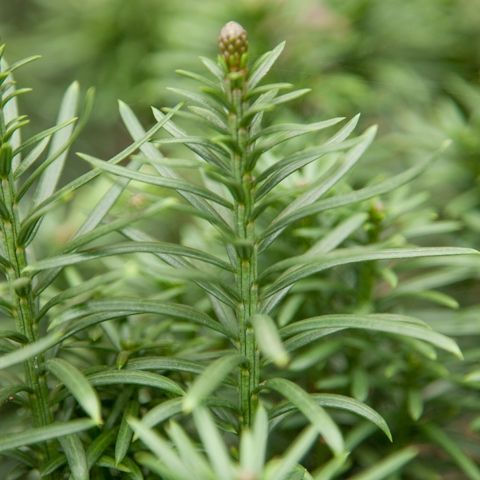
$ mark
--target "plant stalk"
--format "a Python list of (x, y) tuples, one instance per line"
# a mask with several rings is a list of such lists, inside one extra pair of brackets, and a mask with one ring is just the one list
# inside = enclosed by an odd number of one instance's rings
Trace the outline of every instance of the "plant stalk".
[[(26, 338), (29, 344), (39, 339), (38, 327), (36, 320), (37, 309), (29, 278), (23, 277), (22, 272), (27, 265), (27, 259), (25, 248), (18, 242), (18, 235), (20, 228), (20, 221), (15, 192), (15, 181), (11, 172), (1, 180), (0, 200), (3, 204), (8, 217), (1, 220), (1, 229), (6, 256), (10, 266), (6, 273), (7, 281), (9, 286), (12, 305), (11, 312), (15, 322), (16, 330)], [(43, 355), (38, 355), (24, 362), (25, 379), (29, 393), (29, 402), (32, 414), (33, 425), (37, 427), (45, 426), (53, 422), (53, 416), (48, 403), (48, 388), (45, 373)], [(44, 449), (45, 460), (48, 461), (52, 457), (53, 451), (51, 445), (46, 445)], [(2, 111), (0, 113), (0, 140), (5, 132), (5, 123)]]
[(247, 360), (247, 364), (241, 367), (239, 382), (240, 387), (239, 391), (241, 416), (241, 426), (250, 427), (256, 409), (257, 399), (256, 391), (259, 384), (259, 354), (251, 321), (252, 316), (256, 314), (258, 293), (257, 278), (257, 249), (255, 231), (255, 221), (253, 217), (254, 195), (253, 175), (249, 168), (248, 148), (249, 140), (249, 128), (240, 126), (244, 108), (244, 93), (243, 82), (238, 83), (226, 81), (226, 90), (230, 98), (232, 108), (229, 114), (231, 135), (234, 142), (234, 152), (232, 156), (232, 163), (236, 183), (238, 187), (239, 199), (235, 203), (234, 218), (237, 249), (236, 282), (239, 299), (236, 315), (238, 320), (239, 332), (239, 349)]

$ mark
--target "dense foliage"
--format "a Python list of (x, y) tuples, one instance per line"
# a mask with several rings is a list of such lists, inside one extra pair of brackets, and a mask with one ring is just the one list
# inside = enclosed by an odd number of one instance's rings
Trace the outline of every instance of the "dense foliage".
[[(480, 478), (478, 439), (478, 296), (479, 168), (479, 103), (476, 1), (346, 2), (237, 2), (235, 6), (204, 1), (195, 25), (187, 29), (192, 4), (143, 1), (135, 8), (110, 0), (91, 6), (39, 1), (32, 4), (41, 19), (19, 38), (11, 25), (29, 25), (30, 20), (13, 9), (3, 35), (10, 45), (1, 51), (0, 98), (1, 251), (0, 414), (5, 434), (0, 440), (0, 474), (6, 478), (46, 478), (285, 479)], [(93, 109), (93, 89), (80, 101), (80, 86), (74, 82), (65, 93), (55, 127), (47, 119), (64, 71), (75, 74), (83, 61), (83, 78), (100, 84), (100, 100)], [(49, 20), (48, 37), (60, 34), (69, 41), (68, 56), (58, 41), (54, 57), (30, 64), (36, 57), (8, 65), (7, 60), (34, 42), (44, 46), (42, 22)], [(127, 142), (112, 120), (112, 95), (137, 103), (140, 117), (120, 101), (120, 116), (133, 142), (112, 156), (112, 148)], [(221, 32), (218, 62), (206, 57), (194, 63), (195, 54), (213, 53), (215, 31), (228, 14), (249, 25), (249, 35), (236, 23), (228, 23)], [(153, 111), (155, 123), (146, 130), (145, 101), (173, 105), (177, 97), (186, 103)], [(36, 87), (45, 100), (30, 94), (15, 83), (19, 79)], [(18, 113), (18, 102), (32, 108), (32, 119)], [(192, 71), (178, 70), (179, 78), (171, 81), (171, 70), (188, 65)], [(70, 150), (76, 140), (86, 153), (75, 155)], [(379, 122), (381, 136), (374, 142), (376, 129), (368, 123)], [(79, 30), (65, 27), (79, 20)], [(159, 88), (169, 81), (175, 88)]]

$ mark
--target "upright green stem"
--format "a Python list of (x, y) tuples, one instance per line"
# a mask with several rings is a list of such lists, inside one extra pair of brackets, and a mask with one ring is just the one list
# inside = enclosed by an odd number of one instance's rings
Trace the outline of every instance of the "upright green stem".
[[(17, 331), (23, 335), (30, 344), (38, 339), (38, 326), (35, 320), (37, 312), (36, 306), (29, 280), (21, 275), (27, 264), (27, 259), (25, 249), (18, 240), (18, 235), (20, 228), (20, 219), (15, 194), (16, 190), (13, 176), (11, 172), (1, 178), (0, 201), (3, 203), (7, 218), (3, 218), (1, 222), (1, 230), (5, 252), (10, 266), (6, 274), (9, 287), (12, 306), (12, 315), (15, 321)], [(28, 360), (24, 363), (26, 383), (28, 387), (30, 404), (34, 426), (44, 426), (52, 423), (53, 419), (48, 403), (48, 390), (44, 370), (44, 357), (40, 355)], [(3, 114), (0, 110), (0, 141), (3, 137), (5, 132), (5, 123)], [(50, 458), (52, 452), (46, 446), (45, 451), (46, 459)]]
[(239, 343), (240, 351), (248, 361), (246, 365), (242, 367), (240, 374), (240, 396), (241, 422), (244, 427), (251, 426), (257, 400), (255, 392), (259, 383), (259, 355), (251, 322), (251, 318), (257, 312), (257, 249), (255, 233), (255, 222), (253, 216), (254, 196), (253, 177), (249, 167), (248, 155), (249, 133), (248, 127), (242, 127), (241, 123), (244, 107), (244, 91), (241, 83), (227, 81), (226, 86), (232, 107), (229, 115), (231, 136), (234, 144), (232, 162), (236, 183), (238, 187), (239, 198), (235, 205), (234, 217), (237, 248), (236, 283), (239, 299), (237, 310), (237, 316), (239, 327)]

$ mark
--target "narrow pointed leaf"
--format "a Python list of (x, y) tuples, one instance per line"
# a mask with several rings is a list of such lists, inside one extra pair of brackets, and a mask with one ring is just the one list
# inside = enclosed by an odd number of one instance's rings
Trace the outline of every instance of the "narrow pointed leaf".
[(173, 399), (167, 400), (161, 403), (152, 409), (148, 411), (142, 419), (143, 424), (148, 427), (153, 427), (161, 423), (182, 412), (183, 398), (175, 398)]
[[(49, 165), (42, 175), (35, 197), (34, 205), (39, 205), (51, 195), (55, 189), (60, 177), (69, 150), (65, 150), (61, 155), (57, 157), (55, 161)], [(77, 81), (70, 85), (65, 94), (60, 109), (57, 123), (60, 124), (67, 122), (76, 115), (79, 92), (79, 85)], [(68, 126), (55, 132), (52, 137), (49, 155), (53, 154), (67, 143), (73, 131), (73, 124), (69, 124)]]
[(175, 244), (163, 242), (122, 242), (122, 243), (100, 247), (96, 247), (76, 253), (63, 255), (51, 258), (30, 264), (24, 271), (28, 271), (32, 272), (72, 265), (104, 257), (118, 255), (143, 253), (164, 254), (192, 258), (211, 264), (226, 270), (231, 271), (232, 267), (226, 262), (214, 256), (199, 250)]
[(39, 340), (1, 356), (0, 357), (0, 370), (7, 368), (25, 361), (47, 350), (58, 343), (62, 338), (62, 332), (52, 332), (52, 333), (43, 337)]
[(206, 189), (180, 180), (168, 178), (164, 178), (148, 174), (141, 173), (116, 165), (105, 162), (88, 155), (82, 154), (77, 154), (83, 159), (99, 169), (112, 174), (138, 181), (144, 183), (184, 192), (191, 193), (207, 199), (225, 207), (231, 207), (231, 203)]
[(412, 447), (407, 447), (386, 457), (367, 470), (361, 473), (349, 478), (349, 480), (382, 480), (389, 477), (391, 475), (399, 472), (402, 468), (416, 457), (419, 451)]
[(172, 474), (171, 474), (170, 478), (185, 480), (189, 478), (191, 473), (182, 462), (175, 451), (171, 447), (168, 442), (152, 430), (147, 427), (141, 422), (135, 419), (131, 418), (128, 422), (134, 431), (146, 446), (156, 455)]
[(318, 471), (314, 475), (313, 480), (332, 480), (337, 477), (337, 475), (343, 468), (349, 456), (350, 452), (346, 452), (335, 457), (330, 460)]
[(194, 422), (203, 444), (209, 459), (218, 478), (224, 480), (234, 480), (234, 469), (227, 452), (225, 444), (217, 428), (211, 415), (207, 409), (203, 407), (197, 407), (193, 412)]
[(251, 322), (254, 327), (255, 336), (260, 349), (268, 359), (269, 359), (279, 367), (283, 367), (287, 365), (289, 360), (289, 356), (283, 345), (277, 328), (273, 320), (270, 316), (257, 314), (252, 317)]
[(275, 468), (268, 472), (266, 476), (268, 480), (286, 480), (292, 478), (291, 475), (301, 460), (308, 452), (318, 435), (318, 430), (313, 426), (309, 426), (298, 436), (279, 461)]
[(175, 382), (168, 378), (151, 372), (135, 371), (110, 370), (92, 374), (87, 377), (89, 381), (93, 386), (115, 385), (123, 385), (128, 384), (137, 385), (154, 388), (176, 395), (183, 395), (183, 389)]
[[(391, 433), (387, 424), (383, 417), (374, 410), (364, 403), (355, 399), (343, 395), (333, 394), (312, 394), (311, 398), (323, 408), (331, 408), (345, 410), (360, 416), (370, 421), (383, 431), (389, 440), (392, 441)], [(292, 404), (284, 404), (273, 409), (270, 413), (271, 418), (282, 415), (290, 411), (296, 410)]]
[(412, 322), (411, 318), (406, 316), (389, 314), (372, 314), (368, 315), (354, 314), (337, 314), (314, 317), (296, 322), (281, 329), (279, 333), (287, 338), (300, 333), (313, 332), (324, 329), (328, 330), (333, 328), (348, 329), (356, 329), (377, 331), (410, 337), (422, 340), (462, 358), (461, 352), (458, 346), (453, 340), (426, 327)]
[(237, 354), (231, 354), (215, 361), (208, 366), (201, 375), (198, 376), (188, 391), (184, 399), (183, 408), (184, 412), (190, 412), (203, 402), (223, 381), (233, 370), (245, 361), (244, 356)]
[(263, 384), (265, 388), (274, 390), (291, 402), (300, 411), (305, 415), (315, 428), (319, 434), (323, 436), (326, 442), (335, 454), (340, 454), (344, 449), (343, 439), (339, 429), (327, 413), (315, 401), (306, 391), (294, 383), (288, 380), (280, 378), (268, 380)]
[(186, 305), (160, 302), (152, 300), (148, 301), (130, 300), (103, 300), (93, 301), (81, 307), (69, 309), (64, 315), (59, 316), (50, 324), (50, 328), (58, 327), (91, 314), (104, 313), (112, 312), (114, 316), (117, 311), (119, 316), (131, 314), (152, 313), (189, 321), (212, 329), (221, 333), (226, 334), (226, 332), (222, 325), (214, 320), (208, 315), (196, 309)]
[(264, 276), (276, 271), (294, 265), (299, 265), (287, 271), (278, 277), (274, 283), (264, 289), (264, 296), (267, 297), (284, 288), (292, 285), (301, 279), (336, 266), (374, 260), (387, 260), (404, 259), (436, 256), (459, 255), (469, 255), (479, 253), (475, 250), (466, 248), (446, 247), (425, 247), (405, 248), (373, 250), (368, 247), (364, 248), (339, 250), (326, 255), (321, 255), (317, 257), (307, 254), (303, 256), (295, 257), (279, 262), (263, 272)]
[(59, 358), (55, 358), (47, 361), (47, 369), (59, 379), (63, 383), (76, 399), (85, 411), (97, 424), (101, 424), (101, 407), (97, 394), (81, 371), (76, 368), (75, 366), (64, 360)]
[(132, 417), (136, 417), (138, 415), (139, 405), (137, 401), (131, 400), (124, 411), (118, 432), (115, 445), (115, 462), (118, 464), (122, 462), (126, 455), (130, 446), (133, 436), (133, 432), (128, 424), (128, 419)]
[(89, 471), (85, 451), (82, 443), (78, 435), (67, 435), (59, 439), (68, 462), (70, 472), (73, 480), (89, 480)]
[(254, 421), (252, 434), (255, 447), (255, 457), (253, 469), (256, 474), (260, 475), (262, 472), (266, 457), (269, 427), (268, 422), (268, 416), (266, 411), (262, 404), (260, 403), (257, 408)]
[(282, 42), (271, 51), (267, 52), (263, 56), (259, 58), (252, 68), (248, 81), (249, 90), (253, 89), (262, 79), (269, 71), (282, 52), (285, 46), (285, 42)]
[(198, 451), (198, 447), (193, 442), (185, 431), (175, 422), (171, 421), (167, 427), (167, 431), (176, 448), (183, 463), (190, 471), (194, 472), (199, 479), (205, 479), (212, 478), (214, 475), (205, 458)]
[(31, 428), (22, 432), (9, 434), (5, 432), (0, 439), (0, 452), (11, 450), (16, 448), (38, 443), (76, 433), (86, 430), (95, 426), (95, 422), (89, 419), (80, 419), (67, 422), (57, 422), (44, 427)]
[(173, 357), (146, 356), (148, 357), (142, 357), (129, 359), (125, 367), (126, 369), (141, 370), (156, 370), (177, 371), (198, 374), (202, 373), (204, 371), (204, 367), (201, 363)]

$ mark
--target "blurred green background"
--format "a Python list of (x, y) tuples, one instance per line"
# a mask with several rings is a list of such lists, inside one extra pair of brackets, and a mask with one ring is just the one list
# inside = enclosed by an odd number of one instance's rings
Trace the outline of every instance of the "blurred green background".
[[(97, 88), (97, 102), (93, 120), (82, 142), (93, 144), (103, 154), (111, 153), (126, 140), (119, 135), (116, 99), (120, 98), (147, 115), (149, 105), (170, 105), (177, 101), (164, 87), (180, 82), (173, 72), (177, 68), (200, 69), (198, 55), (216, 55), (216, 36), (223, 23), (232, 19), (242, 23), (249, 32), (252, 58), (286, 39), (287, 49), (272, 74), (272, 80), (291, 81), (314, 89), (306, 101), (296, 104), (297, 114), (308, 118), (341, 115), (351, 116), (362, 111), (364, 124), (379, 123), (382, 133), (409, 133), (414, 119), (428, 123), (431, 129), (449, 130), (438, 110), (447, 101), (452, 115), (469, 116), (475, 104), (465, 105), (464, 81), (475, 90), (480, 82), (480, 0), (201, 0), (0, 0), (0, 38), (8, 44), (8, 58), (15, 59), (34, 54), (43, 55), (42, 60), (19, 72), (17, 80), (21, 85), (34, 87), (37, 95), (24, 97), (23, 102), (36, 121), (52, 118), (59, 102), (60, 93), (75, 78), (85, 87), (92, 85)], [(116, 131), (117, 135), (102, 135), (107, 131)]]

